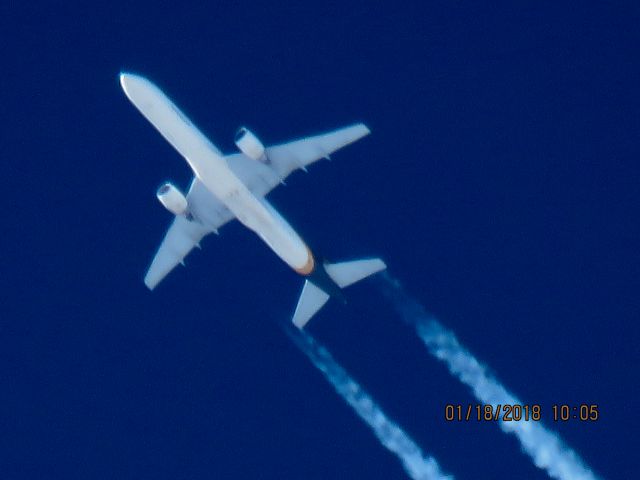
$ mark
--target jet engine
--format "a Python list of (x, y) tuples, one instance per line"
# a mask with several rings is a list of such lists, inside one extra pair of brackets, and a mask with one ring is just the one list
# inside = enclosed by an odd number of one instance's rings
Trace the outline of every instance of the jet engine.
[(264, 163), (268, 163), (265, 148), (258, 138), (249, 130), (245, 127), (240, 127), (235, 136), (235, 143), (238, 148), (243, 154), (252, 159)]
[(169, 211), (175, 215), (183, 215), (187, 210), (188, 203), (185, 197), (179, 189), (175, 187), (172, 183), (166, 182), (158, 188), (156, 195), (161, 204)]

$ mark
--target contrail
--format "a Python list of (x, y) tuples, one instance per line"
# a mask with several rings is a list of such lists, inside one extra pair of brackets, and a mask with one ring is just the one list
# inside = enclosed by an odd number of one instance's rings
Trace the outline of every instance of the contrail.
[[(486, 368), (475, 359), (472, 354), (459, 343), (453, 332), (449, 331), (432, 316), (427, 313), (423, 306), (406, 294), (400, 283), (385, 272), (381, 276), (384, 295), (391, 300), (404, 321), (414, 327), (430, 353), (448, 365), (449, 372), (471, 388), (476, 398), (483, 404), (498, 405), (522, 405), (521, 401), (511, 394), (494, 378), (487, 373)], [(558, 435), (545, 429), (539, 421), (500, 421), (500, 427), (504, 432), (514, 434), (518, 439), (524, 452), (532, 458), (536, 467), (544, 469), (550, 477), (563, 480), (592, 480), (598, 477), (585, 465), (576, 452), (563, 443)]]
[(419, 447), (399, 426), (389, 419), (371, 397), (333, 358), (331, 354), (312, 337), (303, 331), (294, 330), (289, 325), (281, 324), (284, 330), (294, 343), (312, 362), (332, 385), (336, 391), (370, 427), (383, 446), (396, 455), (400, 460), (407, 474), (412, 478), (417, 480), (446, 479), (454, 478), (443, 473), (434, 458), (430, 456), (425, 456)]

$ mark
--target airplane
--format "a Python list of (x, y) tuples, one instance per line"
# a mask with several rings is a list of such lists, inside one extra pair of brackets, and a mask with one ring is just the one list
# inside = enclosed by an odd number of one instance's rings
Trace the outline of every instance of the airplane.
[(199, 247), (201, 239), (235, 218), (255, 233), (286, 263), (295, 271), (306, 278), (292, 320), (293, 324), (301, 330), (332, 296), (343, 299), (341, 289), (385, 269), (386, 265), (379, 257), (338, 263), (319, 263), (307, 245), (298, 234), (264, 197), (297, 169), (306, 170), (310, 164), (369, 134), (369, 128), (360, 123), (330, 132), (277, 145), (265, 147), (251, 131), (244, 127), (240, 127), (234, 139), (239, 153), (223, 155), (168, 97), (154, 84), (143, 76), (131, 73), (120, 72), (120, 84), (127, 97), (140, 112), (184, 158), (195, 174), (186, 197), (173, 183), (167, 182), (159, 187), (156, 194), (159, 202), (175, 216), (144, 278), (145, 285), (151, 290), (178, 264), (184, 264), (184, 258), (195, 247)]

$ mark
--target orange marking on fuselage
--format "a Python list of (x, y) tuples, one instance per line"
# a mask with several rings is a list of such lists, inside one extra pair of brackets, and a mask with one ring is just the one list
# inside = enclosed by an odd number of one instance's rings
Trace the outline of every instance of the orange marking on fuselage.
[(308, 246), (306, 246), (306, 247), (308, 254), (308, 258), (307, 262), (303, 267), (299, 268), (295, 268), (294, 270), (301, 275), (305, 275), (304, 276), (308, 275), (312, 273), (315, 267), (315, 261), (313, 255)]

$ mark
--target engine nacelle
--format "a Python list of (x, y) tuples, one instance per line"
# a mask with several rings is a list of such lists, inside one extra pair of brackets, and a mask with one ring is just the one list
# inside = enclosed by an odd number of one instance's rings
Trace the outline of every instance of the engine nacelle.
[(268, 163), (265, 148), (258, 138), (249, 130), (245, 127), (240, 127), (235, 136), (235, 143), (238, 148), (243, 154), (252, 159), (264, 163)]
[(188, 204), (186, 199), (182, 192), (171, 183), (170, 182), (166, 182), (158, 188), (156, 195), (161, 204), (169, 211), (175, 215), (183, 215), (187, 210)]

